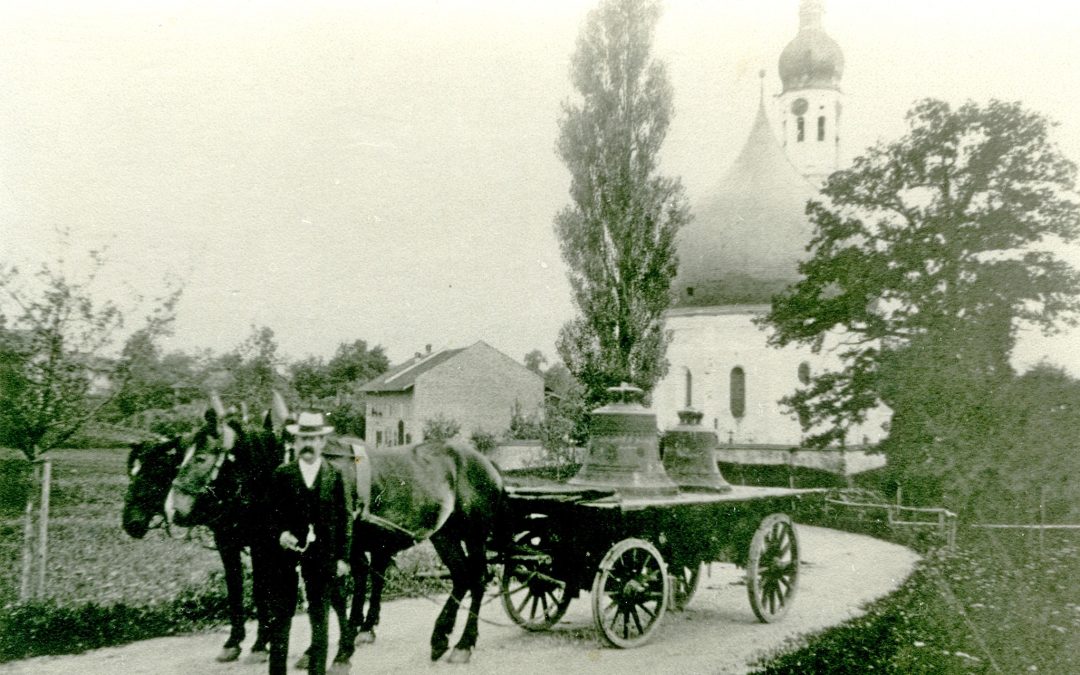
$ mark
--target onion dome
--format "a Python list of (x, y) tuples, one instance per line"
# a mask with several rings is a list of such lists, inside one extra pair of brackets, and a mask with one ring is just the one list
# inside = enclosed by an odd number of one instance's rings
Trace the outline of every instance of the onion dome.
[(803, 0), (800, 6), (800, 27), (797, 35), (784, 49), (779, 58), (778, 69), (784, 92), (809, 88), (823, 88), (838, 89), (843, 72), (844, 60), (839, 44), (823, 31), (821, 18), (824, 11), (821, 0)]
[(807, 257), (806, 248), (813, 232), (805, 213), (806, 202), (817, 195), (817, 191), (790, 162), (771, 130), (762, 100), (753, 126), (745, 145), (732, 166), (712, 192), (695, 210), (695, 219), (680, 229), (678, 242), (679, 266), (673, 285), (674, 305), (678, 307), (768, 303), (773, 296), (799, 278), (798, 263)]

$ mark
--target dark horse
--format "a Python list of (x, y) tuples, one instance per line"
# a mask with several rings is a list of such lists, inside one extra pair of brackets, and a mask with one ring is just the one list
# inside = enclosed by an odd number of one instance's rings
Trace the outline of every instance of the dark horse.
[[(342, 439), (332, 439), (323, 455), (343, 474), (355, 513), (351, 562), (355, 581), (352, 613), (349, 619), (350, 634), (359, 634), (361, 642), (374, 641), (374, 629), (379, 621), (384, 574), (393, 555), (423, 540), (430, 540), (451, 577), (451, 594), (436, 620), (430, 643), (432, 660), (438, 660), (449, 648), (449, 638), (455, 623), (457, 611), (467, 592), (470, 596), (469, 613), (464, 630), (451, 655), (451, 662), (467, 663), (478, 638), (478, 619), (487, 577), (487, 543), (494, 535), (504, 500), (502, 478), (490, 460), (474, 449), (440, 441), (430, 441), (411, 446), (365, 450)], [(368, 576), (371, 580), (371, 595), (365, 599)], [(364, 600), (370, 603), (365, 617)], [(365, 553), (371, 553), (370, 567)]]
[[(476, 450), (442, 442), (426, 442), (411, 447), (379, 449), (355, 454), (353, 445), (335, 438), (327, 449), (326, 458), (342, 472), (354, 517), (350, 555), (355, 582), (351, 617), (343, 624), (337, 662), (348, 662), (354, 648), (354, 636), (362, 630), (360, 642), (371, 641), (379, 619), (383, 576), (393, 554), (429, 538), (453, 580), (451, 594), (437, 618), (431, 640), (431, 658), (436, 661), (447, 652), (457, 612), (466, 593), (472, 594), (466, 627), (451, 656), (451, 662), (468, 662), (478, 637), (478, 613), (482, 602), (487, 573), (487, 541), (492, 536), (503, 501), (502, 479), (493, 464)], [(228, 450), (229, 435), (220, 433), (194, 454), (206, 459), (186, 461), (174, 483), (168, 500), (176, 523), (206, 510), (233, 492), (218, 485), (226, 469), (213, 476), (213, 466), (244, 465), (236, 450)], [(368, 612), (364, 612), (369, 575), (371, 589)], [(273, 533), (261, 539), (273, 542)], [(235, 463), (226, 459), (235, 454)], [(366, 460), (368, 466), (357, 471)]]
[(155, 520), (159, 523), (164, 522), (164, 503), (172, 481), (178, 472), (186, 445), (183, 438), (177, 436), (170, 438), (164, 438), (157, 442), (139, 442), (132, 445), (127, 462), (129, 485), (126, 493), (122, 518), (122, 527), (132, 538), (141, 539), (147, 534)]
[(263, 487), (269, 483), (269, 475), (283, 459), (281, 440), (273, 431), (268, 414), (264, 428), (250, 428), (237, 419), (227, 419), (218, 401), (214, 407), (206, 413), (205, 425), (191, 436), (171, 439), (158, 445), (142, 444), (133, 446), (128, 462), (130, 482), (125, 501), (122, 526), (129, 535), (139, 539), (145, 535), (155, 517), (160, 515), (178, 526), (206, 525), (211, 531), (224, 567), (231, 631), (217, 660), (232, 661), (239, 657), (241, 644), (245, 637), (245, 618), (242, 552), (246, 547), (251, 555), (254, 603), (258, 620), (258, 633), (251, 653), (257, 658), (267, 656), (270, 588), (266, 584), (270, 540), (263, 526), (266, 496)]

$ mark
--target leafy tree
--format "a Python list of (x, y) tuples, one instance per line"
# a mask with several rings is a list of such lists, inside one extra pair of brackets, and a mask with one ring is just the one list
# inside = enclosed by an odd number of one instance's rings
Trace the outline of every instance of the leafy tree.
[(323, 360), (318, 357), (310, 356), (305, 359), (288, 365), (293, 387), (299, 396), (303, 405), (308, 407), (313, 406), (315, 401), (333, 396), (335, 392), (327, 367)]
[(173, 404), (174, 392), (172, 386), (174, 381), (166, 369), (160, 347), (155, 343), (154, 336), (144, 331), (138, 331), (129, 338), (122, 351), (122, 370), (126, 376), (127, 386), (116, 394), (112, 403), (118, 419), (127, 418), (141, 411), (156, 408), (167, 408)]
[(367, 382), (387, 371), (390, 364), (382, 346), (377, 346), (369, 349), (366, 341), (359, 339), (349, 343), (341, 343), (327, 365), (329, 379), (336, 392), (340, 392), (348, 388), (350, 384)]
[(526, 368), (535, 373), (539, 374), (543, 374), (543, 366), (547, 363), (547, 359), (540, 350), (532, 350), (525, 355), (524, 360), (524, 364)]
[(1080, 231), (1080, 214), (1075, 199), (1076, 168), (1050, 140), (1051, 122), (1016, 103), (992, 101), (984, 106), (969, 102), (955, 109), (940, 100), (923, 100), (907, 114), (908, 131), (901, 139), (872, 147), (848, 169), (834, 173), (806, 211), (816, 229), (809, 248), (813, 256), (799, 267), (805, 278), (775, 298), (765, 323), (775, 329), (769, 340), (774, 346), (802, 343), (816, 350), (836, 347), (844, 368), (822, 373), (788, 399), (807, 426), (818, 425), (808, 441), (821, 446), (839, 440), (881, 400), (895, 411), (887, 450), (941, 457), (943, 449), (973, 443), (992, 408), (989, 403), (994, 388), (1013, 377), (1007, 360), (1020, 321), (1052, 330), (1062, 318), (1069, 319), (1080, 304), (1080, 275), (1043, 246), (1047, 241), (1074, 241)]
[(209, 352), (191, 354), (178, 351), (174, 351), (163, 355), (159, 367), (161, 372), (168, 381), (174, 397), (173, 403), (182, 405), (197, 400), (202, 401), (202, 394), (199, 390), (198, 386), (207, 375), (208, 364), (213, 360)]
[(156, 340), (169, 332), (180, 290), (173, 290), (151, 301), (152, 306), (141, 327), (129, 336), (118, 357), (115, 351), (122, 344), (121, 335), (125, 326), (125, 311), (113, 301), (100, 302), (94, 299), (93, 285), (106, 260), (96, 252), (90, 252), (90, 268), (85, 278), (77, 279), (66, 275), (61, 266), (42, 265), (31, 281), (26, 279), (16, 267), (0, 266), (0, 444), (19, 449), (29, 461), (67, 441), (89, 423), (100, 418), (113, 397), (127, 395), (136, 385), (134, 364), (154, 352)]
[(242, 402), (260, 409), (269, 406), (274, 390), (284, 388), (283, 378), (278, 374), (278, 369), (284, 366), (284, 360), (278, 353), (278, 346), (272, 329), (265, 326), (260, 327), (252, 326), (250, 335), (230, 352), (219, 358), (216, 366), (228, 372), (231, 377), (229, 382), (221, 393), (226, 399), (238, 403)]
[(673, 113), (672, 92), (663, 63), (651, 57), (651, 42), (660, 14), (659, 4), (651, 0), (605, 0), (589, 14), (572, 59), (572, 81), (580, 100), (564, 102), (557, 152), (571, 172), (571, 204), (556, 215), (555, 224), (579, 316), (562, 327), (557, 346), (560, 356), (585, 387), (590, 405), (607, 400), (606, 389), (625, 380), (649, 392), (666, 371), (665, 351), (670, 338), (663, 327), (663, 313), (670, 305), (669, 287), (676, 271), (675, 232), (690, 219), (680, 181), (659, 174), (659, 152)]

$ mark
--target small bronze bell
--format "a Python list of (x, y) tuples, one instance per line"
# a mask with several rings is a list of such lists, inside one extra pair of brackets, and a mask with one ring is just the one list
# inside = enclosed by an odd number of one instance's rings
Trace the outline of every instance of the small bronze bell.
[(680, 424), (664, 434), (662, 441), (663, 451), (663, 464), (669, 476), (682, 489), (692, 491), (725, 492), (731, 491), (731, 486), (722, 476), (717, 466), (714, 451), (718, 443), (715, 433), (700, 425), (704, 413), (690, 408), (679, 411)]
[(643, 394), (642, 389), (625, 384), (607, 390), (614, 395), (615, 401), (593, 411), (590, 427), (589, 449), (580, 471), (568, 483), (573, 485), (616, 489), (620, 494), (630, 496), (660, 496), (678, 494), (678, 487), (668, 476), (660, 459), (656, 417), (640, 403)]

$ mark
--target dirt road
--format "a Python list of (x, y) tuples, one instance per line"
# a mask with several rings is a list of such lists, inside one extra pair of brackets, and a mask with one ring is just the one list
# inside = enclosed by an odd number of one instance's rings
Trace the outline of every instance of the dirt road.
[[(758, 624), (750, 609), (740, 571), (730, 564), (712, 564), (686, 611), (668, 614), (653, 641), (637, 649), (621, 650), (603, 647), (593, 628), (588, 599), (584, 594), (573, 603), (564, 620), (548, 633), (528, 633), (510, 623), (496, 598), (487, 603), (481, 613), (480, 641), (469, 666), (429, 663), (427, 641), (439, 606), (427, 599), (400, 600), (385, 605), (376, 644), (359, 648), (352, 662), (351, 673), (407, 673), (436, 670), (503, 675), (507, 673), (643, 673), (744, 673), (757, 656), (779, 650), (789, 639), (834, 625), (861, 613), (861, 606), (894, 590), (910, 573), (918, 557), (908, 549), (863, 536), (799, 525), (804, 562), (798, 595), (791, 611), (779, 624)], [(156, 639), (72, 656), (37, 658), (0, 666), (0, 673), (111, 675), (131, 673), (225, 674), (244, 675), (266, 672), (266, 666), (242, 663), (218, 664), (212, 660), (226, 637), (224, 630), (187, 636)], [(290, 660), (294, 660), (308, 643), (309, 628), (305, 617), (298, 616), (293, 625)], [(331, 626), (332, 651), (336, 642), (336, 626)]]

